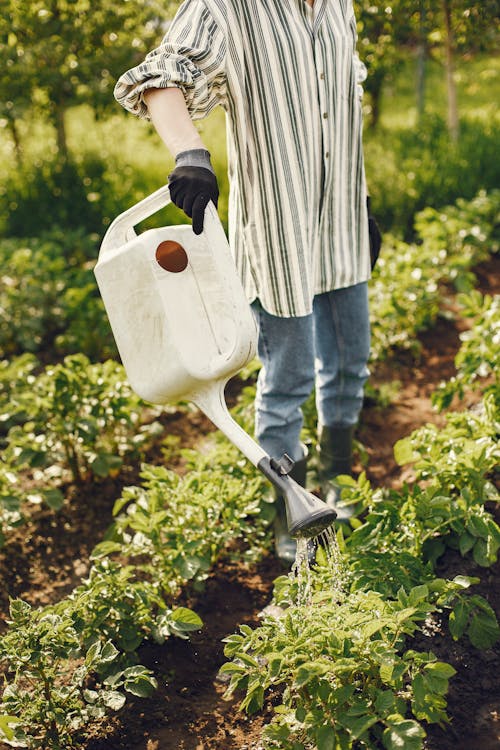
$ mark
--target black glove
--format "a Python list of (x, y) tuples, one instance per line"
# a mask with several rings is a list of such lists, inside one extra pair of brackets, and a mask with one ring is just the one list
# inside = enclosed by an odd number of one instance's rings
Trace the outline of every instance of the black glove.
[[(219, 191), (216, 177), (211, 167), (209, 153), (197, 148), (196, 150), (183, 152), (177, 156), (175, 168), (168, 178), (168, 184), (171, 198), (174, 204), (183, 210), (192, 220), (192, 227), (195, 234), (202, 234), (205, 208), (211, 200), (217, 208)], [(200, 166), (201, 162), (208, 166)]]
[(370, 253), (371, 261), (371, 269), (373, 269), (379, 256), (382, 242), (381, 232), (375, 219), (371, 213), (370, 198), (368, 195), (367, 198), (368, 224)]

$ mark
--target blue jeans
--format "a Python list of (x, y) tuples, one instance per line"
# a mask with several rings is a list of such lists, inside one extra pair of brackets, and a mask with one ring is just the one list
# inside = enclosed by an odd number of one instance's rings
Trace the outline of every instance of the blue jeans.
[(295, 461), (303, 457), (300, 435), (303, 422), (302, 407), (314, 388), (319, 423), (329, 427), (344, 427), (356, 424), (362, 406), (364, 385), (369, 374), (367, 364), (370, 346), (367, 282), (314, 296), (313, 314), (302, 317), (282, 318), (267, 313), (257, 300), (251, 305), (259, 328), (258, 354), (262, 364), (257, 383), (255, 427), (256, 439), (269, 455), (279, 457), (285, 452)]

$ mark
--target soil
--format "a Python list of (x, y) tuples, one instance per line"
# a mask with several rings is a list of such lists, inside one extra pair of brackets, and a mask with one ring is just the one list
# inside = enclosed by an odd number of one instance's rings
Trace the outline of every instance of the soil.
[[(160, 648), (149, 644), (140, 649), (140, 661), (154, 670), (160, 686), (152, 698), (128, 700), (124, 710), (97, 726), (80, 746), (82, 750), (260, 750), (260, 730), (273, 714), (271, 704), (250, 719), (238, 711), (238, 699), (224, 700), (225, 685), (218, 680), (217, 673), (224, 660), (222, 639), (244, 623), (255, 625), (263, 608), (269, 603), (274, 579), (285, 571), (271, 553), (258, 564), (251, 566), (222, 560), (212, 572), (201, 595), (186, 594), (186, 604), (193, 607), (203, 619), (205, 627), (188, 641), (172, 639)], [(0, 631), (5, 625), (9, 597), (21, 597), (36, 606), (56, 601), (68, 594), (89, 571), (89, 553), (102, 538), (111, 521), (112, 506), (123, 486), (139, 482), (137, 467), (131, 467), (119, 479), (68, 489), (68, 501), (59, 513), (35, 508), (29, 523), (14, 533), (0, 553)], [(412, 478), (410, 469), (401, 469), (394, 461), (393, 444), (427, 421), (439, 424), (443, 418), (433, 410), (429, 397), (437, 385), (454, 374), (454, 358), (465, 322), (445, 316), (419, 338), (421, 347), (419, 357), (403, 352), (376, 368), (371, 379), (373, 386), (399, 381), (392, 403), (383, 408), (367, 401), (357, 437), (368, 454), (367, 474), (373, 484), (397, 488)], [(455, 667), (458, 673), (451, 679), (448, 700), (450, 724), (443, 728), (432, 726), (427, 727), (427, 750), (492, 750), (500, 747), (500, 646), (480, 652), (463, 639), (453, 642), (445, 624), (435, 619), (415, 640), (414, 648), (432, 652)], [(438, 574), (447, 578), (462, 574), (478, 576), (482, 581), (474, 590), (486, 597), (500, 618), (500, 562), (486, 570), (448, 550), (439, 563)], [(214, 428), (200, 412), (186, 410), (164, 416), (165, 431), (178, 436), (182, 446), (192, 445)], [(495, 258), (475, 269), (482, 292), (500, 293), (499, 258)], [(466, 409), (478, 398), (471, 394), (457, 407)], [(500, 523), (500, 508), (490, 507)], [(182, 471), (182, 463), (170, 467)]]

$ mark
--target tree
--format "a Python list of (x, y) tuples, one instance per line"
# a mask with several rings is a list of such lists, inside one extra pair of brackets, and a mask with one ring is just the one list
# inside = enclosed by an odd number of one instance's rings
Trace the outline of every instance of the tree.
[(379, 120), (381, 99), (384, 81), (397, 65), (401, 56), (399, 42), (406, 28), (404, 17), (400, 12), (400, 6), (404, 4), (403, 0), (396, 0), (390, 3), (377, 0), (355, 0), (355, 7), (358, 26), (358, 47), (360, 55), (368, 69), (368, 77), (364, 87), (370, 99), (371, 108), (370, 117), (370, 126), (375, 128)]
[(439, 11), (434, 14), (434, 28), (430, 35), (431, 40), (438, 43), (444, 50), (444, 64), (446, 80), (448, 111), (447, 118), (450, 137), (456, 142), (459, 136), (459, 118), (457, 94), (455, 75), (455, 62), (457, 54), (491, 50), (496, 48), (500, 31), (497, 0), (482, 0), (478, 2), (470, 2), (470, 0), (441, 0)]
[(500, 37), (499, 28), (498, 0), (481, 0), (474, 2), (467, 0), (409, 0), (354, 0), (358, 21), (359, 47), (360, 55), (367, 65), (369, 73), (365, 88), (371, 99), (371, 125), (375, 126), (379, 120), (381, 96), (384, 83), (410, 49), (417, 49), (417, 109), (420, 115), (424, 112), (425, 80), (425, 61), (429, 54), (443, 62), (447, 85), (449, 130), (453, 138), (458, 138), (458, 110), (454, 71), (456, 55), (495, 50)]
[(41, 106), (56, 129), (58, 152), (63, 159), (67, 157), (65, 114), (68, 107), (84, 102), (90, 103), (97, 109), (113, 104), (112, 89), (116, 78), (126, 69), (142, 59), (145, 52), (158, 42), (172, 3), (155, 0), (14, 0), (1, 0), (0, 31), (0, 97), (3, 113), (11, 124), (11, 132), (15, 132), (15, 120), (34, 105)]

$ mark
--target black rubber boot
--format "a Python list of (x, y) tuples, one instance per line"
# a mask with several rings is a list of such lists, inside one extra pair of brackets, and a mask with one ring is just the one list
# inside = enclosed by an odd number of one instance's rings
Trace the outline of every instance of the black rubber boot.
[[(275, 548), (277, 557), (285, 564), (289, 566), (295, 561), (296, 553), (296, 541), (290, 535), (288, 531), (285, 502), (283, 496), (277, 494), (274, 501), (276, 512), (276, 516), (274, 522)], [(307, 465), (307, 449), (304, 458), (296, 462), (291, 470), (290, 475), (300, 486), (305, 487), (306, 483)]]
[(352, 448), (355, 425), (343, 427), (335, 427), (319, 426), (318, 435), (318, 475), (321, 486), (322, 498), (328, 506), (334, 509), (337, 514), (337, 522), (347, 522), (354, 514), (353, 506), (340, 506), (341, 496), (341, 488), (335, 480), (338, 475), (352, 475)]

